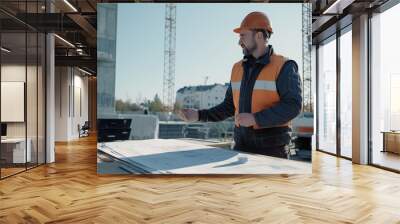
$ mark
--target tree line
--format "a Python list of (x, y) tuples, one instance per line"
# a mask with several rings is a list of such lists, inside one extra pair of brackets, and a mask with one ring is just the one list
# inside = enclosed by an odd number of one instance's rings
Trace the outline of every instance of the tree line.
[(175, 102), (174, 107), (175, 108), (171, 108), (164, 104), (162, 102), (157, 93), (152, 100), (148, 100), (146, 99), (142, 102), (140, 103), (136, 102), (132, 102), (131, 98), (126, 100), (118, 99), (116, 100), (115, 105), (116, 111), (119, 112), (123, 113), (139, 111), (146, 111), (155, 113), (156, 112), (167, 112), (171, 111), (171, 109), (175, 112), (183, 107), (177, 102)]

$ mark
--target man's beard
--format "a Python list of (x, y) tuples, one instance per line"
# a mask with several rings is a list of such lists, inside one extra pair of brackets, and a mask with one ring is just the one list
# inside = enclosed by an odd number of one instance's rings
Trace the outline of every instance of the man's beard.
[(244, 56), (248, 56), (252, 54), (257, 48), (256, 44), (252, 45), (254, 46), (250, 48), (246, 47), (243, 43), (242, 47), (242, 51), (244, 55)]

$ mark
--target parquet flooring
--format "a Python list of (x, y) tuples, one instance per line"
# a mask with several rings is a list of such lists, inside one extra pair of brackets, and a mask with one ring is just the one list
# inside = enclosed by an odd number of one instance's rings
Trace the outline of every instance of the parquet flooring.
[(68, 143), (57, 143), (56, 148), (56, 163), (42, 166), (0, 181), (0, 223), (153, 223), (211, 223), (215, 224), (230, 223), (318, 223), (400, 223), (400, 175), (369, 166), (356, 165), (347, 160), (341, 159), (319, 152), (313, 154), (313, 175), (233, 176), (100, 176), (96, 174), (96, 144), (94, 136), (77, 141)]

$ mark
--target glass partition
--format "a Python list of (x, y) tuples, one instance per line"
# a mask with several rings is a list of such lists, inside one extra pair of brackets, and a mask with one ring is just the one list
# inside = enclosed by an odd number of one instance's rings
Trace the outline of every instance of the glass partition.
[[(2, 11), (0, 13), (0, 45), (1, 49), (0, 64), (1, 115), (0, 174), (0, 178), (4, 178), (37, 166), (37, 165), (45, 163), (45, 95), (46, 91), (45, 78), (45, 60), (46, 56), (45, 47), (45, 35), (38, 30), (14, 18), (11, 14), (7, 14)], [(13, 10), (23, 16), (25, 12), (32, 13), (44, 13), (44, 1), (34, 1), (30, 2), (24, 1), (1, 1), (0, 8), (7, 10)]]
[(2, 178), (26, 170), (26, 161), (30, 162), (30, 156), (29, 145), (26, 138), (27, 129), (26, 120), (26, 86), (27, 70), (26, 61), (27, 57), (26, 46), (26, 32), (20, 32), (18, 33), (1, 33), (1, 39), (2, 53), (1, 60), (1, 112), (2, 134), (1, 144)]
[(397, 24), (400, 19), (400, 5), (397, 5), (384, 12), (373, 16), (371, 20), (372, 38), (372, 48), (371, 57), (372, 61), (371, 84), (371, 107), (370, 115), (371, 117), (372, 163), (376, 165), (400, 171), (400, 102), (398, 97), (400, 94), (400, 69), (398, 65), (398, 53), (400, 50), (400, 42), (399, 44), (400, 33), (392, 27), (397, 27)]
[(340, 129), (340, 149), (341, 155), (348, 158), (352, 158), (352, 34), (351, 29), (349, 31), (341, 35), (340, 40)]
[(334, 36), (326, 43), (321, 44), (318, 49), (318, 100), (319, 98), (318, 107), (318, 149), (327, 152), (336, 154), (337, 143), (336, 138), (337, 129), (336, 124), (336, 93), (337, 95), (336, 86), (336, 40)]

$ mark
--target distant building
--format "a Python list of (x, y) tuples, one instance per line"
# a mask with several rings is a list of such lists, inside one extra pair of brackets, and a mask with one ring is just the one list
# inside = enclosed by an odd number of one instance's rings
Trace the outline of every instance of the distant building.
[(97, 41), (97, 67), (98, 65), (97, 78), (98, 83), (97, 90), (98, 93), (97, 98), (98, 107), (97, 112), (98, 117), (101, 118), (106, 115), (115, 113), (115, 90), (116, 76), (115, 72), (116, 60), (117, 16), (118, 10), (117, 4), (99, 4), (97, 8), (99, 14), (98, 18)]
[(180, 104), (183, 108), (202, 109), (207, 109), (215, 106), (219, 104), (224, 100), (227, 89), (228, 89), (229, 83), (225, 83), (224, 85), (220, 84), (207, 85), (191, 86), (181, 88), (177, 91), (176, 98), (176, 102)]

